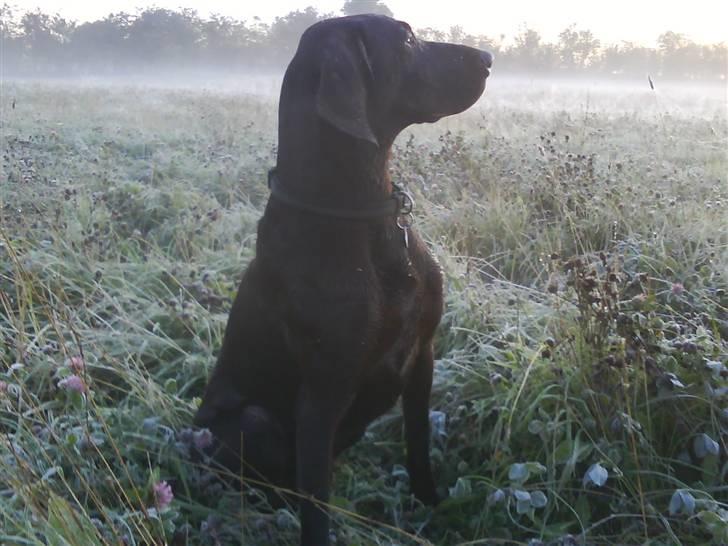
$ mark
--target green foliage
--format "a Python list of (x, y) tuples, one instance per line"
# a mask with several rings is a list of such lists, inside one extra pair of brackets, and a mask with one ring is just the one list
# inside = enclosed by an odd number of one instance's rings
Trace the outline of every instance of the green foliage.
[[(338, 545), (517, 543), (544, 544), (725, 544), (728, 540), (727, 438), (728, 424), (728, 213), (728, 124), (719, 104), (678, 98), (668, 113), (637, 96), (592, 95), (587, 113), (571, 92), (499, 93), (494, 89), (483, 108), (438, 125), (416, 128), (401, 137), (392, 158), (392, 176), (416, 195), (418, 226), (443, 266), (448, 304), (436, 342), (437, 358), (432, 407), (432, 453), (438, 490), (446, 499), (433, 510), (410, 497), (399, 410), (386, 414), (336, 465), (332, 503)], [(188, 428), (221, 340), (228, 309), (243, 269), (253, 253), (256, 223), (265, 201), (265, 171), (274, 162), (274, 104), (244, 96), (157, 90), (58, 87), (5, 83), (6, 96), (23, 97), (3, 119), (3, 165), (0, 198), (0, 544), (78, 544), (297, 545), (298, 523), (295, 507), (273, 508), (251, 484), (239, 492), (222, 484), (197, 452), (207, 433)]]

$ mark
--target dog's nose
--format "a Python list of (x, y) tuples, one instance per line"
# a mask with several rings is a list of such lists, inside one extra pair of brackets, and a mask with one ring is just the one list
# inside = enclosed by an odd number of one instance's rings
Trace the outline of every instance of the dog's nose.
[(493, 63), (494, 57), (490, 52), (485, 51), (481, 51), (480, 54), (481, 60), (484, 66), (485, 70), (486, 76), (488, 76)]
[(493, 63), (494, 57), (490, 52), (485, 51), (481, 51), (481, 57), (486, 67), (487, 68), (491, 68)]

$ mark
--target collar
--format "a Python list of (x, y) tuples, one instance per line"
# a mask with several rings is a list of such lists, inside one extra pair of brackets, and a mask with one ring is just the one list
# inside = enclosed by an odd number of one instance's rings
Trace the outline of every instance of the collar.
[(382, 201), (369, 203), (353, 208), (333, 208), (323, 207), (302, 200), (289, 194), (282, 186), (276, 172), (275, 167), (268, 172), (268, 186), (271, 192), (271, 196), (283, 203), (294, 208), (319, 215), (343, 219), (358, 220), (368, 220), (386, 217), (401, 218), (410, 217), (414, 207), (414, 200), (410, 194), (398, 186), (394, 184), (392, 193)]

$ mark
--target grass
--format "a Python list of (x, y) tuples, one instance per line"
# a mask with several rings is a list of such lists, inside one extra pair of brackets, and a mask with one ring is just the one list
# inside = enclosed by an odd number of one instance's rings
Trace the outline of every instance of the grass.
[[(499, 86), (496, 80), (480, 106), (457, 118), (409, 131), (400, 137), (392, 162), (393, 178), (416, 194), (416, 223), (444, 267), (448, 305), (436, 340), (437, 358), (432, 407), (433, 458), (438, 489), (449, 497), (433, 511), (409, 496), (399, 409), (382, 417), (336, 465), (332, 506), (337, 545), (611, 544), (728, 544), (728, 174), (728, 128), (724, 99), (713, 90), (684, 92), (544, 86), (531, 82)], [(275, 104), (271, 99), (236, 92), (3, 82), (0, 100), (3, 147), (0, 202), (0, 545), (296, 545), (299, 525), (294, 507), (272, 510), (252, 486), (241, 493), (224, 487), (195, 452), (205, 434), (188, 427), (220, 344), (229, 306), (245, 265), (253, 255), (256, 223), (266, 198), (265, 175), (275, 158)], [(159, 493), (162, 481), (172, 486), (173, 501)]]

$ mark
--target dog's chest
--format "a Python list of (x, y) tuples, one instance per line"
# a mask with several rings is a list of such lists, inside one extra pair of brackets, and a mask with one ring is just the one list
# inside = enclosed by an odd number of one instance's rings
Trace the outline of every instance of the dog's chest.
[(378, 277), (381, 293), (379, 320), (376, 330), (377, 334), (375, 368), (390, 374), (398, 375), (404, 379), (408, 375), (417, 353), (423, 317), (426, 313), (426, 307), (429, 303), (423, 298), (424, 288), (423, 274), (411, 260), (397, 262), (389, 268), (380, 268)]
[(398, 376), (403, 379), (407, 378), (416, 356), (419, 345), (418, 332), (418, 314), (413, 310), (411, 314), (403, 313), (401, 309), (393, 309), (389, 308), (380, 329), (379, 349), (373, 363), (372, 372), (376, 374), (383, 373), (388, 376)]

